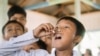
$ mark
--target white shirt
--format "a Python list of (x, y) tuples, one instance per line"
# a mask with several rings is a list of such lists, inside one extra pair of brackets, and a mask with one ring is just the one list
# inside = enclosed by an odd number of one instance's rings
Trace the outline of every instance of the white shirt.
[[(55, 52), (56, 50), (57, 49), (53, 48), (51, 54), (51, 56), (55, 56)], [(75, 51), (73, 51), (73, 56), (79, 56), (77, 52)]]
[(34, 50), (30, 50), (30, 52), (28, 53), (23, 50), (22, 51), (23, 46), (25, 46), (37, 41), (39, 40), (37, 39), (33, 36), (33, 32), (31, 31), (29, 32), (28, 32), (22, 35), (12, 39), (8, 41), (6, 41), (1, 44), (0, 45), (0, 56), (48, 56), (48, 52), (46, 50), (40, 49)]

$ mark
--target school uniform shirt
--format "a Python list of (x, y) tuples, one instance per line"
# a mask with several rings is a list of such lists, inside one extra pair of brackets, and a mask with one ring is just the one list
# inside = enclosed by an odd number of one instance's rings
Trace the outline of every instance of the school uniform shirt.
[[(51, 56), (56, 56), (55, 53), (56, 49), (54, 47), (51, 52)], [(79, 54), (75, 51), (73, 49), (73, 56), (79, 56)]]
[(15, 38), (11, 37), (13, 38), (8, 41), (1, 42), (3, 43), (1, 44), (0, 45), (0, 56), (48, 56), (48, 52), (46, 50), (40, 49), (34, 50), (30, 50), (30, 52), (29, 53), (23, 50), (23, 46), (29, 45), (30, 44), (34, 42), (36, 42), (40, 39), (35, 38), (33, 35), (33, 31), (30, 31), (22, 35)]

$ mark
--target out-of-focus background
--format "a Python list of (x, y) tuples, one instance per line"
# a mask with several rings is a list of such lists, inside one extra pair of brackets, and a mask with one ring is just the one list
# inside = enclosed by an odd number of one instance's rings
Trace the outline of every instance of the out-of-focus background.
[(30, 30), (34, 29), (36, 27), (42, 23), (50, 22), (51, 23), (54, 25), (56, 24), (56, 21), (60, 18), (58, 17), (67, 16), (72, 16), (76, 18), (83, 23), (85, 27), (87, 32), (86, 33), (84, 37), (84, 38), (79, 45), (74, 48), (76, 50), (80, 52), (80, 54), (84, 54), (86, 50), (86, 49), (90, 49), (92, 52), (93, 56), (97, 56), (98, 52), (99, 52), (99, 48), (97, 47), (100, 47), (100, 0), (0, 0), (0, 41), (2, 41), (2, 35), (1, 31), (2, 27), (5, 23), (7, 20), (7, 12), (10, 7), (15, 4), (20, 6), (26, 10), (27, 14), (27, 23), (26, 27)]

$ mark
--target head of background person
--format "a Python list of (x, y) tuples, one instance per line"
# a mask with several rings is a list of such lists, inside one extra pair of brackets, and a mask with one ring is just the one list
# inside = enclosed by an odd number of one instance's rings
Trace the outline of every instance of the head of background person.
[(100, 50), (100, 47), (97, 48)]
[(85, 56), (92, 56), (92, 53), (90, 49), (86, 49), (86, 51), (84, 55)]
[(24, 26), (20, 23), (14, 20), (10, 21), (9, 21), (3, 26), (2, 31), (3, 36), (4, 40), (7, 40), (7, 42), (10, 38), (15, 37), (16, 37), (23, 34), (25, 30), (24, 31)]
[(60, 18), (57, 22), (55, 29), (55, 33), (56, 31), (55, 36), (52, 40), (52, 43), (53, 47), (59, 50), (65, 50), (71, 48), (71, 49), (81, 41), (83, 37), (85, 32), (85, 28), (84, 28), (83, 24), (82, 24), (77, 20), (74, 18), (69, 16), (65, 16), (65, 17)]
[(19, 6), (15, 5), (13, 5), (8, 11), (8, 16), (10, 21), (13, 20), (15, 20), (19, 22), (23, 25), (25, 26), (26, 22), (26, 13), (24, 9)]

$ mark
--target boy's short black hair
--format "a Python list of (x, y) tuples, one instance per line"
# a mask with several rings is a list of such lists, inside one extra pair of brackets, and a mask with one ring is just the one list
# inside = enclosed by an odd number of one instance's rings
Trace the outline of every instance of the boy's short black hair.
[(12, 23), (16, 23), (20, 25), (22, 28), (24, 33), (25, 30), (23, 25), (15, 20), (11, 20), (13, 21), (9, 21), (3, 26), (2, 31), (3, 36), (5, 34), (4, 31), (7, 25), (11, 24)]
[[(68, 20), (72, 22), (76, 25), (76, 36), (81, 36), (83, 39), (85, 32), (85, 28), (81, 22), (80, 22), (76, 19), (72, 17), (68, 16), (65, 16), (61, 18), (57, 21), (57, 23), (62, 20)], [(77, 42), (76, 45), (78, 44)]]
[(8, 14), (9, 20), (14, 14), (18, 13), (16, 14), (21, 14), (25, 16), (26, 18), (26, 13), (24, 9), (22, 7), (15, 5), (14, 5), (8, 10)]
[(92, 51), (90, 49), (86, 49), (87, 52), (88, 50), (88, 54), (91, 56), (92, 56)]
[(37, 44), (41, 50), (42, 49), (47, 50), (47, 44), (46, 46), (45, 42), (43, 42), (40, 38), (38, 42), (37, 40)]

